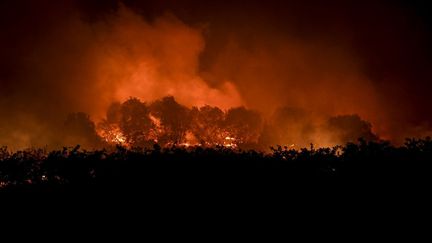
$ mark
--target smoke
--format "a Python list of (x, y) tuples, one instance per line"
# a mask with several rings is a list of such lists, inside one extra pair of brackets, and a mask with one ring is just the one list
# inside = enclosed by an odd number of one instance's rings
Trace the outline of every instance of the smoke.
[[(305, 144), (312, 142), (324, 145), (345, 142), (346, 132), (331, 132), (328, 128), (329, 118), (355, 114), (359, 116), (346, 122), (333, 122), (338, 127), (366, 127), (366, 133), (349, 132), (349, 134), (371, 134), (396, 141), (406, 134), (409, 129), (395, 129), (405, 122), (410, 106), (407, 102), (401, 104), (402, 111), (392, 110), (393, 104), (383, 92), (389, 85), (376, 82), (354, 48), (349, 47), (346, 41), (335, 42), (333, 38), (316, 35), (302, 37), (297, 34), (295, 19), (282, 31), (257, 24), (257, 17), (248, 22), (253, 28), (242, 24), (241, 16), (221, 22), (198, 24), (187, 23), (170, 13), (165, 13), (149, 19), (121, 4), (116, 8), (104, 11), (100, 18), (88, 19), (72, 0), (54, 4), (50, 1), (41, 1), (37, 3), (1, 3), (7, 7), (18, 9), (20, 14), (4, 14), (0, 22), (3, 32), (0, 41), (1, 58), (0, 63), (0, 143), (16, 148), (51, 145), (57, 147), (74, 140), (71, 134), (59, 137), (65, 129), (86, 131), (106, 117), (106, 112), (113, 103), (121, 103), (134, 96), (143, 101), (150, 102), (172, 95), (178, 103), (187, 107), (215, 106), (225, 111), (231, 108), (242, 106), (261, 115), (266, 124), (260, 139), (266, 143), (288, 143)], [(425, 134), (429, 123), (411, 127), (416, 136)], [(65, 119), (81, 120), (82, 126), (71, 126)], [(88, 113), (93, 124), (85, 119), (85, 115), (67, 116), (76, 112)], [(92, 134), (86, 141), (98, 140)], [(404, 86), (394, 84), (393, 91)], [(254, 133), (254, 142), (259, 136)]]
[(99, 84), (103, 86), (109, 86), (112, 90), (106, 94), (113, 96), (106, 99), (108, 101), (116, 100), (121, 101), (131, 97), (137, 97), (146, 100), (154, 100), (168, 95), (175, 96), (181, 103), (189, 106), (196, 105), (201, 106), (206, 104), (219, 106), (225, 108), (241, 104), (241, 99), (232, 83), (224, 82), (217, 88), (210, 88), (198, 74), (199, 56), (205, 45), (201, 29), (189, 27), (172, 15), (165, 15), (150, 23), (145, 21), (142, 17), (121, 6), (118, 13), (104, 28), (98, 36), (104, 44), (102, 53), (97, 55), (100, 61), (97, 72), (97, 76), (100, 80)]
[(240, 44), (232, 43), (220, 55), (211, 68), (211, 73), (219, 75), (217, 79), (226, 79), (236, 84), (247, 106), (269, 113), (273, 112), (274, 108), (286, 106), (317, 114), (316, 120), (321, 116), (331, 116), (356, 113), (375, 124), (384, 122), (387, 116), (374, 84), (361, 71), (361, 67), (346, 50), (337, 47), (327, 46), (326, 43), (302, 41), (286, 38), (282, 40), (261, 39), (256, 43), (249, 43), (249, 49), (243, 48)]
[[(234, 85), (228, 82), (221, 82), (217, 88), (210, 87), (198, 74), (199, 56), (205, 46), (202, 29), (188, 26), (172, 15), (167, 14), (150, 21), (122, 6), (103, 21), (91, 22), (83, 21), (78, 11), (65, 11), (56, 24), (48, 24), (52, 16), (41, 24), (40, 35), (28, 41), (24, 40), (13, 46), (20, 51), (10, 53), (10, 57), (16, 63), (8, 63), (8, 59), (1, 62), (16, 68), (16, 73), (3, 76), (0, 102), (2, 109), (2, 120), (0, 128), (0, 143), (18, 147), (29, 146), (41, 146), (52, 143), (57, 130), (65, 129), (61, 125), (69, 113), (80, 111), (89, 114), (94, 121), (102, 119), (111, 102), (124, 101), (130, 97), (137, 97), (144, 100), (153, 100), (169, 95), (173, 96), (184, 105), (193, 106), (214, 105), (225, 109), (242, 104), (241, 98)], [(2, 49), (9, 48), (3, 44)]]

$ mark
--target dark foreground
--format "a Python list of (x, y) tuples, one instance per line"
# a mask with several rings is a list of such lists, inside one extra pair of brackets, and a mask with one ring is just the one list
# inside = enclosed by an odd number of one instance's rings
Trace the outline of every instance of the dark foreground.
[(11, 154), (5, 149), (0, 150), (0, 174), (1, 192), (88, 192), (139, 191), (145, 194), (156, 191), (160, 194), (166, 193), (209, 192), (239, 194), (247, 192), (281, 190), (287, 194), (291, 188), (303, 187), (307, 185), (312, 188), (336, 188), (364, 185), (379, 185), (388, 189), (387, 185), (398, 190), (417, 182), (425, 186), (431, 177), (432, 161), (432, 141), (428, 138), (420, 140), (408, 140), (404, 146), (395, 147), (387, 143), (368, 143), (363, 141), (335, 148), (305, 149), (297, 151), (281, 147), (273, 148), (270, 154), (253, 151), (232, 150), (223, 147), (215, 148), (193, 148), (175, 147), (163, 149), (156, 145), (153, 149), (145, 150), (141, 149), (129, 150), (119, 147), (112, 151), (86, 151), (76, 148), (50, 152), (48, 153), (42, 150), (31, 150), (21, 151)]

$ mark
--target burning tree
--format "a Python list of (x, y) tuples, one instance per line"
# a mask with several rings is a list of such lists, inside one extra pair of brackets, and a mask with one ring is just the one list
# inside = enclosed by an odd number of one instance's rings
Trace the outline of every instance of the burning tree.
[(137, 147), (144, 147), (155, 142), (155, 125), (149, 117), (149, 110), (146, 104), (135, 98), (131, 98), (123, 103), (113, 103), (107, 111), (107, 118), (101, 122), (98, 126), (99, 133), (107, 142)]
[(173, 97), (166, 97), (162, 99), (154, 102), (150, 106), (150, 111), (152, 116), (160, 121), (160, 123), (162, 130), (158, 135), (158, 141), (162, 144), (166, 144), (170, 143), (175, 144), (180, 144), (186, 142), (186, 137), (187, 133), (190, 128), (191, 118), (190, 110), (188, 108), (177, 103)]
[(217, 107), (205, 106), (200, 108), (194, 107), (191, 109), (177, 103), (173, 97), (166, 97), (152, 103), (148, 106), (136, 98), (132, 98), (122, 104), (118, 103), (113, 103), (108, 110), (106, 119), (98, 124), (98, 133), (107, 142), (113, 144), (121, 144), (130, 147), (145, 147), (154, 143), (158, 143), (163, 146), (178, 145), (192, 146), (196, 145), (203, 146), (217, 146), (236, 147), (240, 145), (256, 144), (261, 133), (262, 121), (261, 116), (256, 112), (248, 110), (243, 107), (230, 109), (226, 113)]
[(131, 98), (122, 104), (120, 111), (121, 113), (120, 128), (126, 139), (127, 143), (128, 143), (134, 146), (142, 147), (155, 142), (152, 140), (155, 127), (151, 120), (149, 116), (149, 110), (146, 104), (135, 98)]
[(202, 108), (193, 107), (191, 111), (191, 131), (197, 140), (202, 145), (208, 145), (212, 146), (217, 144), (222, 145), (224, 144), (227, 135), (223, 129), (225, 114), (222, 110), (216, 107), (207, 106), (201, 107)]
[(122, 144), (126, 144), (126, 138), (120, 128), (120, 122), (122, 118), (121, 113), (121, 104), (115, 101), (108, 109), (106, 115), (106, 119), (103, 120), (98, 124), (97, 129), (98, 133), (105, 141), (109, 143)]
[(262, 119), (259, 113), (254, 111), (248, 110), (243, 107), (229, 109), (225, 118), (224, 124), (225, 130), (227, 134), (227, 139), (235, 140), (235, 144), (239, 145), (257, 144), (261, 133), (262, 127)]
[(87, 115), (79, 113), (71, 115), (66, 123), (71, 134), (69, 140), (82, 145), (95, 144), (100, 144), (98, 134), (107, 144), (119, 144), (129, 147), (150, 147), (157, 143), (164, 147), (173, 145), (194, 146), (206, 146), (210, 147), (217, 146), (264, 149), (273, 144), (278, 144), (290, 146), (290, 148), (307, 146), (312, 143), (329, 141), (333, 144), (339, 144), (356, 141), (359, 137), (369, 141), (375, 141), (379, 138), (372, 132), (370, 123), (362, 120), (357, 115), (332, 117), (322, 124), (315, 124), (309, 113), (302, 110), (284, 107), (277, 110), (270, 121), (263, 122), (261, 115), (257, 112), (244, 107), (232, 108), (225, 112), (217, 107), (205, 106), (188, 108), (180, 104), (172, 97), (165, 97), (148, 105), (135, 98), (131, 98), (123, 103), (113, 103), (109, 108), (106, 115), (106, 119), (99, 123), (97, 129), (97, 135), (94, 131), (94, 125)]

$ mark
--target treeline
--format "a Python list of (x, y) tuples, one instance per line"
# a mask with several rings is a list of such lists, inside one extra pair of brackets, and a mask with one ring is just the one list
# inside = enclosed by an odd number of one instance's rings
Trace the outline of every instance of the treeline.
[(356, 115), (348, 115), (329, 117), (326, 121), (319, 123), (315, 116), (302, 109), (284, 107), (278, 108), (269, 119), (265, 119), (256, 111), (241, 107), (222, 110), (218, 107), (206, 106), (189, 108), (180, 104), (171, 96), (149, 103), (143, 102), (136, 98), (132, 98), (122, 103), (114, 103), (109, 107), (104, 120), (95, 124), (85, 113), (74, 113), (69, 115), (62, 130), (59, 142), (60, 146), (79, 144), (86, 148), (103, 148), (111, 145), (120, 144), (127, 147), (151, 147), (155, 142), (164, 147), (175, 145), (197, 145), (205, 147), (222, 146), (247, 149), (265, 150), (272, 144), (294, 144), (298, 148), (313, 143), (322, 145), (331, 144), (343, 144), (347, 142), (355, 142), (357, 138), (362, 137), (369, 141), (376, 141), (380, 139), (373, 133), (371, 124)]
[(77, 147), (48, 152), (42, 149), (33, 149), (10, 153), (5, 146), (0, 149), (0, 187), (4, 190), (43, 188), (47, 189), (78, 188), (110, 188), (120, 185), (148, 186), (160, 183), (167, 183), (174, 186), (185, 181), (190, 181), (190, 185), (227, 183), (233, 180), (245, 182), (259, 179), (264, 181), (273, 180), (284, 181), (292, 178), (363, 180), (378, 178), (388, 180), (394, 179), (405, 180), (416, 178), (429, 178), (432, 166), (432, 141), (430, 137), (423, 139), (407, 139), (405, 145), (398, 148), (386, 142), (368, 142), (364, 140), (330, 148), (316, 148), (312, 145), (308, 148), (297, 150), (279, 146), (272, 148), (272, 153), (264, 153), (251, 150), (232, 149), (221, 146), (211, 148), (175, 146), (163, 148), (157, 145), (150, 149), (128, 149), (119, 146), (111, 152), (105, 150), (85, 151)]

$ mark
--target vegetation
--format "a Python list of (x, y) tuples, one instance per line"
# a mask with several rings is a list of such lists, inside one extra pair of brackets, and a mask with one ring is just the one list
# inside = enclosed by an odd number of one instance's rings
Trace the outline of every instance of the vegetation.
[(122, 103), (113, 103), (107, 111), (105, 119), (95, 124), (86, 113), (76, 113), (70, 114), (61, 130), (56, 146), (73, 146), (79, 143), (83, 148), (99, 149), (119, 144), (128, 148), (135, 147), (152, 147), (155, 142), (163, 147), (178, 146), (182, 145), (211, 147), (222, 146), (245, 149), (267, 150), (270, 144), (289, 144), (299, 148), (307, 146), (311, 143), (327, 146), (331, 144), (344, 144), (348, 142), (355, 142), (360, 136), (367, 141), (380, 141), (379, 137), (372, 132), (372, 125), (357, 115), (347, 115), (331, 117), (318, 123), (314, 116), (303, 110), (284, 107), (279, 109), (268, 119), (264, 119), (259, 112), (242, 107), (238, 107), (225, 110), (211, 106), (195, 107), (189, 108), (180, 104), (172, 97), (166, 97), (148, 104), (136, 98), (132, 98)]
[(369, 142), (361, 139), (357, 142), (331, 148), (316, 148), (312, 145), (308, 149), (295, 150), (279, 146), (272, 148), (272, 153), (263, 153), (252, 150), (248, 151), (221, 146), (215, 147), (196, 147), (174, 146), (163, 148), (156, 144), (150, 149), (128, 149), (118, 146), (111, 151), (106, 150), (84, 151), (79, 146), (50, 152), (42, 149), (32, 149), (10, 153), (6, 147), (0, 148), (0, 185), (3, 190), (52, 190), (101, 188), (108, 189), (117, 186), (139, 186), (165, 183), (175, 186), (180, 182), (189, 181), (191, 185), (225, 184), (242, 181), (246, 183), (258, 180), (279, 180), (302, 179), (352, 181), (401, 179), (406, 180), (422, 177), (427, 178), (432, 168), (432, 140), (428, 137), (424, 139), (407, 139), (403, 146), (396, 147), (387, 142)]

